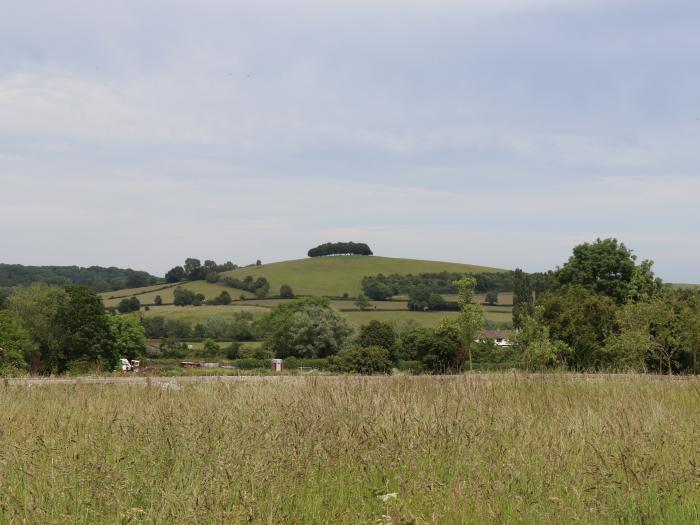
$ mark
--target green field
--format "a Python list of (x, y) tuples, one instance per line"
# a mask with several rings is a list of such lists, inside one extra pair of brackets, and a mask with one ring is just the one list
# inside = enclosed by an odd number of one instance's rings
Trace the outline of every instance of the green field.
[[(158, 316), (185, 321), (191, 323), (202, 322), (211, 317), (219, 316), (232, 319), (236, 312), (247, 311), (252, 312), (255, 317), (268, 312), (273, 305), (265, 301), (257, 301), (258, 305), (245, 302), (225, 306), (221, 305), (196, 307), (192, 306), (182, 307), (169, 306), (152, 307), (147, 311), (142, 311), (144, 316)], [(372, 319), (387, 322), (399, 322), (411, 319), (423, 326), (430, 327), (436, 326), (443, 318), (453, 318), (457, 316), (457, 312), (440, 312), (400, 311), (379, 309), (375, 310), (341, 312), (351, 324), (358, 326), (369, 323)], [(485, 307), (486, 318), (496, 322), (509, 322), (513, 318), (509, 308)], [(340, 305), (344, 308), (349, 306), (343, 302), (338, 301), (331, 304), (337, 309)], [(279, 304), (283, 300), (275, 300), (274, 304)], [(257, 306), (260, 304), (266, 304), (266, 306)]]
[[(271, 295), (277, 294), (282, 284), (289, 284), (297, 295), (320, 295), (338, 297), (347, 292), (352, 298), (359, 293), (362, 276), (397, 273), (401, 274), (445, 271), (458, 272), (503, 271), (493, 268), (445, 262), (390, 258), (373, 256), (339, 256), (302, 259), (240, 269), (222, 274), (242, 279), (249, 275), (255, 278), (265, 276), (271, 284)], [(246, 310), (258, 315), (285, 301), (280, 299), (257, 299), (251, 293), (225, 286), (222, 282), (212, 284), (205, 281), (194, 281), (180, 284), (211, 300), (225, 290), (229, 292), (235, 302), (229, 306), (176, 307), (169, 305), (151, 308), (143, 314), (149, 316), (159, 315), (194, 323), (215, 316), (232, 317), (236, 311)], [(392, 321), (412, 319), (425, 326), (435, 326), (442, 318), (455, 316), (456, 312), (408, 312), (406, 300), (398, 301), (371, 301), (369, 309), (364, 312), (343, 312), (354, 325), (365, 324), (373, 319)], [(116, 307), (123, 297), (137, 296), (143, 305), (154, 303), (156, 295), (160, 295), (164, 303), (173, 303), (174, 286), (163, 290), (155, 290), (161, 286), (101, 293), (106, 307)], [(497, 322), (507, 322), (511, 320), (510, 307), (485, 307), (487, 318)], [(331, 305), (338, 310), (356, 309), (353, 300), (332, 300)], [(499, 294), (499, 304), (512, 304), (512, 293)], [(445, 296), (445, 300), (456, 300), (455, 296)], [(238, 301), (241, 295), (246, 297), (246, 301)], [(477, 296), (477, 300), (483, 301), (483, 296)]]
[(142, 311), (143, 315), (147, 317), (160, 316), (170, 319), (175, 319), (185, 321), (190, 323), (194, 323), (203, 321), (210, 317), (220, 316), (232, 319), (235, 314), (242, 311), (246, 311), (251, 312), (255, 315), (267, 312), (267, 308), (252, 305), (240, 304), (232, 305), (216, 305), (196, 307), (192, 306), (178, 307), (170, 305), (156, 307), (152, 307), (147, 311)]
[(221, 283), (211, 283), (203, 280), (183, 283), (161, 290), (157, 290), (158, 287), (149, 287), (145, 289), (121, 290), (117, 292), (109, 292), (100, 294), (106, 307), (116, 307), (124, 297), (129, 297), (136, 296), (142, 305), (153, 304), (157, 295), (160, 295), (163, 303), (172, 303), (174, 300), (174, 291), (177, 285), (192, 290), (196, 293), (201, 293), (208, 299), (212, 299), (225, 290), (230, 294), (233, 300), (237, 300), (241, 294), (248, 298), (255, 296), (252, 293), (228, 287)]
[(700, 520), (700, 383), (697, 378), (675, 379), (650, 376), (593, 376), (577, 375), (479, 374), (447, 377), (310, 377), (254, 378), (190, 384), (104, 385), (0, 386), (0, 523), (116, 523), (465, 524), (570, 524), (697, 524)]
[(270, 282), (272, 293), (277, 293), (281, 285), (286, 284), (290, 285), (296, 294), (307, 295), (342, 296), (345, 292), (354, 297), (361, 292), (361, 281), (363, 277), (382, 273), (386, 275), (395, 273), (402, 274), (412, 274), (447, 271), (452, 272), (476, 272), (505, 271), (494, 268), (456, 263), (370, 256), (337, 256), (311, 258), (267, 264), (260, 267), (248, 267), (225, 273), (224, 276), (230, 276), (242, 279), (249, 275), (255, 278), (263, 275)]

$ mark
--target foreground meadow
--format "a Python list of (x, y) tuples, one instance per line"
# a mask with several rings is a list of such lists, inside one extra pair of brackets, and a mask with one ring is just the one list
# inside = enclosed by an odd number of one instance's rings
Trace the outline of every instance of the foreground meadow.
[(487, 374), (450, 377), (331, 378), (276, 378), (226, 383), (123, 385), (0, 386), (0, 523), (213, 523), (657, 523), (697, 523), (700, 519), (700, 380), (661, 377)]

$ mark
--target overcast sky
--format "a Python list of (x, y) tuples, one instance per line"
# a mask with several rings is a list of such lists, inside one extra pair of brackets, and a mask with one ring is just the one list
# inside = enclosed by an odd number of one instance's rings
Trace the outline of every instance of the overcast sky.
[(304, 257), (307, 249), (321, 242), (343, 240), (366, 241), (378, 255), (458, 261), (538, 271), (563, 263), (575, 244), (600, 237), (618, 236), (642, 258), (654, 258), (658, 275), (669, 281), (700, 282), (700, 4), (695, 0), (450, 0), (144, 1), (0, 1), (0, 243), (0, 263), (114, 265), (162, 273), (188, 256), (243, 263)]

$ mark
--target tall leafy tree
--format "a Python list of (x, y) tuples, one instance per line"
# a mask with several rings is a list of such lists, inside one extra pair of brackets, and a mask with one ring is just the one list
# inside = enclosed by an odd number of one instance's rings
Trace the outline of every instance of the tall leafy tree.
[(345, 318), (331, 308), (327, 299), (323, 298), (313, 297), (298, 300), (278, 305), (274, 308), (259, 321), (258, 326), (263, 335), (265, 347), (281, 358), (292, 356), (308, 358), (325, 357), (335, 354), (344, 348), (352, 331)]
[(144, 329), (138, 318), (132, 316), (110, 315), (107, 317), (109, 326), (114, 342), (114, 350), (118, 357), (124, 357), (130, 359), (134, 359), (144, 354), (146, 349)]
[(627, 299), (632, 278), (635, 272), (635, 261), (636, 257), (624, 244), (613, 238), (603, 239), (598, 239), (593, 243), (586, 243), (576, 246), (571, 257), (557, 272), (558, 281), (562, 286), (569, 285), (581, 286), (612, 298), (618, 304), (623, 304)]
[(472, 350), (476, 340), (483, 332), (485, 321), (485, 317), (484, 312), (480, 305), (474, 304), (474, 291), (476, 284), (476, 278), (465, 276), (455, 283), (458, 290), (458, 300), (460, 312), (456, 320), (456, 324), (462, 349), (466, 351), (468, 357), (470, 370), (473, 370)]
[(523, 367), (527, 370), (552, 368), (565, 365), (572, 352), (571, 348), (565, 343), (557, 339), (551, 340), (549, 328), (530, 315), (526, 315), (521, 318), (521, 327), (516, 335), (514, 343), (515, 349), (521, 357)]
[(60, 337), (60, 349), (52, 365), (60, 372), (67, 370), (71, 363), (77, 361), (83, 361), (107, 370), (113, 369), (116, 364), (118, 356), (114, 340), (101, 298), (95, 292), (84, 286), (70, 285), (64, 288), (68, 299), (60, 305), (57, 315), (57, 326)]
[(187, 258), (184, 265), (184, 270), (187, 280), (198, 280), (204, 277), (203, 268), (199, 259), (195, 258)]
[(454, 320), (445, 319), (433, 330), (416, 330), (415, 335), (415, 344), (416, 352), (415, 357), (420, 360), (427, 369), (433, 372), (441, 373), (452, 372), (461, 370), (467, 358), (462, 339), (461, 329)]
[(18, 370), (23, 370), (27, 368), (27, 363), (25, 356), (31, 355), (32, 349), (31, 341), (26, 333), (12, 317), (8, 311), (0, 311), (0, 375), (7, 373), (11, 373)]
[(174, 283), (179, 282), (185, 280), (186, 276), (185, 269), (181, 266), (176, 266), (170, 270), (166, 273), (165, 278), (167, 283)]
[(286, 299), (292, 299), (296, 296), (295, 295), (291, 287), (292, 286), (286, 285), (288, 284), (283, 284), (280, 288), (280, 297)]
[(539, 299), (536, 315), (537, 320), (547, 325), (552, 339), (564, 341), (573, 351), (570, 362), (574, 368), (581, 370), (605, 367), (605, 357), (602, 353), (608, 337), (613, 331), (616, 313), (618, 308), (612, 298), (598, 294), (591, 290), (581, 286), (572, 286), (558, 292), (546, 294)]
[(28, 358), (31, 369), (38, 372), (50, 371), (55, 365), (59, 358), (61, 351), (62, 335), (57, 323), (59, 311), (68, 300), (66, 292), (61, 288), (41, 283), (35, 283), (30, 286), (15, 288), (8, 301), (8, 310), (29, 337), (32, 343), (34, 350)]
[(396, 342), (396, 335), (394, 329), (391, 324), (382, 322), (373, 319), (369, 324), (361, 326), (357, 341), (361, 347), (380, 347), (390, 351)]
[(513, 307), (512, 312), (513, 324), (515, 328), (520, 328), (522, 324), (522, 317), (532, 315), (534, 306), (533, 291), (531, 287), (530, 278), (522, 269), (515, 269), (513, 276), (514, 287), (513, 298)]
[(354, 303), (356, 307), (363, 311), (370, 307), (370, 303), (366, 297), (363, 293), (359, 293)]
[(635, 267), (630, 282), (626, 299), (628, 303), (642, 302), (646, 302), (650, 301), (656, 297), (662, 292), (663, 284), (660, 278), (654, 276), (652, 268), (654, 263), (650, 260), (644, 260), (641, 264)]

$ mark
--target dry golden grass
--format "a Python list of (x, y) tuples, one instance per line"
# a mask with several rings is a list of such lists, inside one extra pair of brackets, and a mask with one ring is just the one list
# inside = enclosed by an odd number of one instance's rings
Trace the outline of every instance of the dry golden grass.
[(642, 376), (489, 375), (449, 377), (331, 378), (278, 378), (248, 382), (156, 385), (0, 386), (0, 522), (63, 523), (567, 523), (697, 523), (700, 518), (700, 381)]

